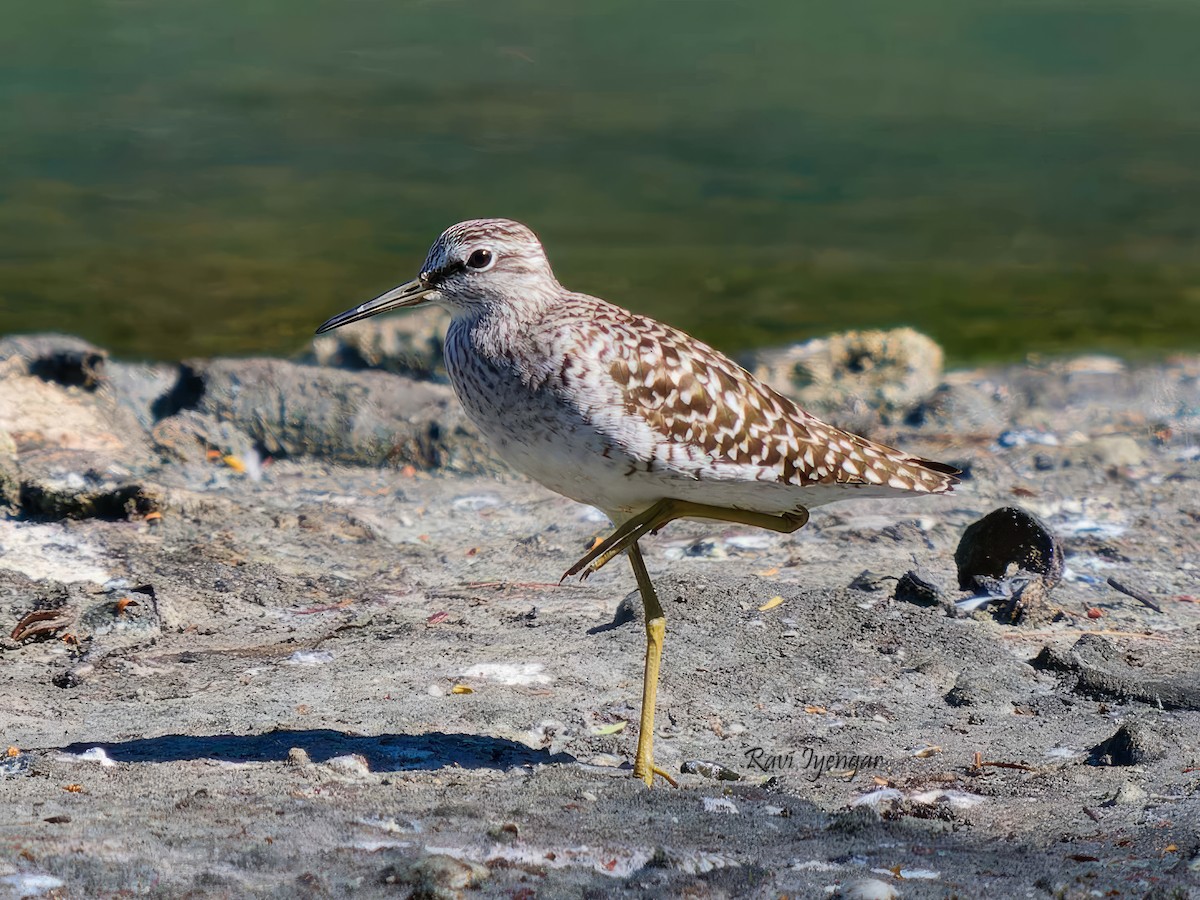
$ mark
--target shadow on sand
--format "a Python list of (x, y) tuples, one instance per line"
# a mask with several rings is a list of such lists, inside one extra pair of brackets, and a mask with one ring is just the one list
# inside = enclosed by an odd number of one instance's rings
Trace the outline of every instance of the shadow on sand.
[(209, 759), (231, 762), (265, 762), (286, 760), (291, 747), (303, 749), (314, 762), (322, 762), (334, 757), (349, 754), (359, 754), (367, 760), (372, 771), (428, 771), (454, 765), (468, 769), (505, 769), (538, 764), (575, 762), (570, 754), (536, 750), (515, 741), (483, 735), (430, 732), (422, 734), (387, 734), (375, 736), (356, 735), (328, 729), (274, 730), (262, 734), (170, 735), (116, 742), (79, 742), (59, 748), (65, 752), (78, 754), (98, 746), (115, 762), (164, 762)]

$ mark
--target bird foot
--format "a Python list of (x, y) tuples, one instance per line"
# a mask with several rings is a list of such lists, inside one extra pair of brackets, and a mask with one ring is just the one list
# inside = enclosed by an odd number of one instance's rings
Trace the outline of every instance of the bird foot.
[(635, 778), (642, 780), (649, 788), (653, 788), (655, 784), (654, 777), (656, 775), (661, 777), (673, 787), (679, 787), (678, 782), (669, 774), (665, 770), (652, 763), (644, 766), (636, 761), (633, 773)]

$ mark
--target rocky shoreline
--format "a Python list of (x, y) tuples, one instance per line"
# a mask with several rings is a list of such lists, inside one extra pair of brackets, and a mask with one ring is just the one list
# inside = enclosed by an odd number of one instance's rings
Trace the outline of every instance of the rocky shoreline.
[[(818, 896), (1200, 896), (1200, 357), (1138, 365), (1100, 356), (943, 373), (940, 348), (911, 331), (841, 335), (745, 361), (826, 419), (965, 469), (954, 496), (827, 506), (790, 538), (710, 523), (680, 523), (643, 544), (668, 617), (657, 743), (659, 761), (682, 785), (648, 792), (623, 769), (635, 743), (643, 629), (631, 575), (618, 563), (585, 583), (557, 584), (562, 571), (606, 527), (603, 517), (509, 473), (489, 454), (440, 375), (438, 318), (407, 316), (315, 342), (304, 358), (126, 364), (73, 337), (41, 336), (0, 339), (0, 743), (11, 748), (0, 761), (0, 896), (43, 896)], [(1000, 558), (1000, 568), (964, 567), (963, 536), (974, 523), (1005, 508), (1033, 531), (987, 531), (978, 558)], [(1006, 565), (1042, 540), (1044, 564)]]

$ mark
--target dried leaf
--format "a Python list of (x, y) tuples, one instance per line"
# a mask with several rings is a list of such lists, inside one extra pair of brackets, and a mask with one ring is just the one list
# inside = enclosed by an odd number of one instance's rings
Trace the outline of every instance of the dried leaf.
[(760, 611), (766, 611), (778, 607), (784, 602), (784, 598), (780, 595), (776, 595), (757, 608)]

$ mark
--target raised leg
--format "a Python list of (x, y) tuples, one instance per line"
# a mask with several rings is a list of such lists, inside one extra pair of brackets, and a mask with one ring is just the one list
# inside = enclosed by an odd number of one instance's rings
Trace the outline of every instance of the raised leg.
[(720, 507), (674, 499), (663, 499), (621, 525), (607, 538), (572, 566), (563, 576), (563, 580), (579, 573), (582, 579), (597, 571), (622, 552), (635, 545), (641, 537), (656, 532), (671, 521), (681, 518), (695, 518), (722, 521), (759, 527), (782, 533), (791, 533), (803, 526), (808, 520), (808, 512), (802, 507), (779, 516), (744, 510)]
[(642, 703), (637, 749), (633, 774), (652, 788), (654, 784), (654, 775), (658, 774), (675, 787), (677, 783), (670, 775), (654, 764), (653, 753), (654, 721), (658, 678), (665, 632), (665, 618), (641, 555), (639, 547), (635, 540), (628, 548), (628, 554), (644, 604), (647, 641), (645, 661)]

